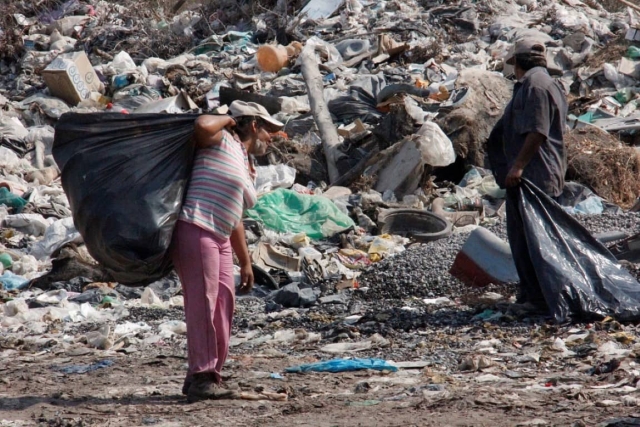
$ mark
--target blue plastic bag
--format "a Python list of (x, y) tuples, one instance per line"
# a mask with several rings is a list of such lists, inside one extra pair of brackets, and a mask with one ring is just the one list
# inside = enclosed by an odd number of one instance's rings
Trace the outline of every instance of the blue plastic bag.
[(5, 271), (0, 277), (0, 283), (1, 287), (8, 291), (17, 290), (25, 288), (28, 284), (29, 280), (21, 276), (16, 275), (9, 271)]
[(398, 368), (384, 360), (380, 359), (335, 359), (331, 360), (285, 368), (287, 373), (325, 372), (333, 373), (354, 371), (368, 369), (381, 371), (388, 370), (386, 371), (396, 372)]

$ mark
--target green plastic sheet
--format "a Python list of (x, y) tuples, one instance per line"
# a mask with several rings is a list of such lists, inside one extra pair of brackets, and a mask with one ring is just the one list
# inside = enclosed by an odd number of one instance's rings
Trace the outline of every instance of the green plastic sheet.
[(281, 233), (305, 233), (310, 239), (317, 240), (330, 237), (355, 225), (349, 216), (345, 214), (330, 200), (324, 197), (299, 194), (294, 191), (285, 189), (278, 189), (261, 197), (255, 207), (247, 211), (248, 217), (262, 222), (265, 227)]

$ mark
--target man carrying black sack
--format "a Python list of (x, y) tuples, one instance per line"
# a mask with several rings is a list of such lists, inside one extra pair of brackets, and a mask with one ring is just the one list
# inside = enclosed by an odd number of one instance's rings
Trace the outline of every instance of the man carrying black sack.
[(507, 106), (503, 116), (492, 132), (488, 142), (488, 154), (492, 169), (500, 186), (507, 189), (506, 209), (508, 238), (516, 267), (520, 278), (519, 303), (529, 303), (542, 310), (548, 309), (528, 250), (522, 217), (518, 207), (518, 188), (522, 178), (526, 178), (548, 195), (554, 199), (562, 194), (567, 165), (566, 154), (563, 138), (568, 110), (566, 97), (560, 84), (550, 76), (547, 70), (546, 52), (544, 44), (533, 40), (518, 40), (506, 64), (515, 65), (516, 83), (511, 101)]

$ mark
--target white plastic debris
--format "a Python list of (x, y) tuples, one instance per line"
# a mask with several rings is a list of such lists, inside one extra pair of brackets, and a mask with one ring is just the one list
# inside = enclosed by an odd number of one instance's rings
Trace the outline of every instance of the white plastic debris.
[(63, 288), (58, 290), (54, 290), (43, 293), (36, 297), (36, 301), (46, 304), (58, 304), (66, 300), (68, 296), (67, 292)]
[(163, 338), (167, 338), (174, 334), (181, 335), (186, 335), (187, 331), (187, 326), (184, 321), (176, 320), (172, 320), (159, 325), (160, 334)]
[(121, 52), (114, 56), (113, 60), (110, 65), (114, 70), (116, 74), (120, 74), (135, 70), (137, 67), (135, 63), (129, 54), (125, 51), (121, 51)]
[(4, 224), (6, 227), (13, 228), (23, 233), (31, 235), (35, 237), (39, 237), (45, 234), (46, 230), (49, 226), (49, 222), (40, 214), (16, 214), (14, 215), (9, 215), (4, 218)]
[(20, 313), (24, 313), (30, 310), (25, 300), (21, 298), (17, 298), (12, 300), (5, 303), (4, 306), (4, 312), (5, 316), (10, 317), (16, 316)]
[(139, 332), (146, 331), (150, 331), (152, 327), (144, 322), (125, 322), (117, 325), (113, 331), (113, 335), (117, 338), (119, 338), (125, 335), (134, 335)]
[(164, 302), (159, 298), (151, 288), (147, 287), (143, 292), (141, 299), (142, 304), (145, 305), (163, 307), (165, 306)]
[(420, 144), (418, 148), (421, 151), (424, 162), (429, 165), (436, 167), (442, 167), (447, 166), (455, 162), (456, 155), (451, 141), (437, 124), (433, 122), (427, 121), (422, 126), (418, 132), (412, 137)]
[(31, 253), (36, 259), (41, 260), (48, 258), (58, 249), (70, 242), (79, 243), (83, 240), (80, 234), (76, 229), (72, 217), (68, 217), (57, 221), (48, 227), (42, 240), (32, 246)]
[(257, 177), (255, 186), (258, 194), (263, 194), (279, 188), (290, 188), (295, 183), (296, 169), (283, 164), (277, 164), (279, 165), (260, 166), (256, 167)]

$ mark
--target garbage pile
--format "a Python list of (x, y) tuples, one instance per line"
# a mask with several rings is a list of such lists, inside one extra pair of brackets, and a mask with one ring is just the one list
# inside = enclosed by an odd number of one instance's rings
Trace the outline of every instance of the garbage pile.
[[(4, 303), (0, 323), (14, 338), (27, 330), (37, 348), (50, 322), (64, 322), (58, 344), (65, 347), (80, 345), (125, 353), (166, 340), (184, 340), (179, 281), (172, 275), (141, 288), (122, 286), (105, 266), (97, 263), (84, 245), (89, 229), (76, 230), (68, 198), (61, 186), (59, 166), (52, 155), (55, 127), (65, 113), (161, 114), (225, 113), (232, 100), (257, 102), (286, 125), (257, 167), (258, 204), (246, 214), (244, 223), (258, 285), (251, 296), (239, 300), (240, 313), (235, 332), (239, 349), (270, 343), (324, 344), (320, 352), (364, 351), (390, 347), (387, 336), (424, 327), (432, 321), (450, 323), (522, 321), (521, 315), (497, 307), (511, 298), (517, 277), (504, 239), (505, 194), (485, 164), (485, 142), (511, 96), (514, 70), (503, 61), (517, 39), (534, 38), (547, 45), (549, 69), (570, 94), (569, 183), (560, 201), (566, 211), (587, 225), (596, 235), (636, 275), (639, 258), (632, 245), (638, 229), (635, 203), (640, 193), (640, 161), (635, 145), (639, 122), (640, 10), (631, 7), (612, 11), (593, 1), (520, 1), (450, 2), (405, 0), (374, 2), (369, 0), (280, 2), (240, 20), (214, 5), (179, 5), (175, 10), (141, 11), (136, 2), (50, 1), (35, 6), (11, 0), (0, 22), (0, 183), (0, 297)], [(590, 334), (571, 330), (551, 344), (552, 350), (567, 355)], [(459, 254), (482, 268), (484, 276), (467, 276)], [(309, 331), (302, 337), (291, 331), (269, 333), (278, 326)], [(493, 344), (478, 347), (478, 353), (495, 354)], [(334, 322), (343, 323), (351, 332), (335, 332)], [(480, 371), (474, 358), (463, 370)], [(76, 339), (81, 324), (93, 329)], [(460, 362), (450, 353), (449, 369)]]
[[(161, 11), (150, 19), (130, 4), (115, 6), (106, 2), (66, 1), (32, 6), (10, 1), (11, 17), (4, 17), (2, 35), (14, 48), (5, 48), (2, 59), (2, 163), (5, 173), (2, 198), (5, 207), (6, 291), (24, 288), (31, 279), (41, 286), (52, 281), (43, 275), (62, 246), (83, 243), (71, 220), (68, 202), (57, 181), (59, 170), (51, 154), (54, 124), (66, 112), (177, 113), (200, 110), (222, 113), (230, 102), (237, 99), (259, 102), (287, 126), (267, 157), (259, 160), (257, 187), (262, 199), (248, 215), (255, 265), (266, 273), (262, 277), (269, 283), (338, 281), (338, 286), (354, 288), (361, 269), (405, 250), (410, 241), (423, 243), (447, 237), (450, 232), (499, 223), (504, 218), (503, 193), (484, 166), (484, 142), (510, 96), (512, 68), (503, 61), (514, 41), (522, 37), (536, 38), (548, 45), (549, 68), (575, 96), (569, 145), (570, 178), (588, 186), (565, 198), (571, 212), (595, 214), (633, 205), (638, 192), (637, 153), (594, 128), (632, 134), (632, 127), (618, 128), (615, 123), (632, 123), (636, 100), (633, 89), (635, 9), (611, 13), (598, 4), (541, 2), (442, 5), (407, 2), (310, 2), (286, 23), (276, 17), (295, 11), (267, 10), (219, 34), (224, 17), (204, 15), (206, 6)], [(179, 55), (151, 56), (155, 41), (170, 39), (174, 46), (187, 41)], [(87, 256), (77, 256), (90, 278), (108, 279), (108, 274)], [(310, 72), (305, 72), (305, 58), (312, 58), (322, 85), (319, 101), (311, 89)], [(318, 102), (328, 105), (331, 135), (311, 107)], [(605, 62), (598, 59), (612, 47), (629, 46), (622, 57)], [(552, 17), (545, 26), (536, 24), (540, 16)], [(126, 37), (144, 27), (145, 37)], [(579, 136), (586, 132), (591, 136), (589, 145)]]

